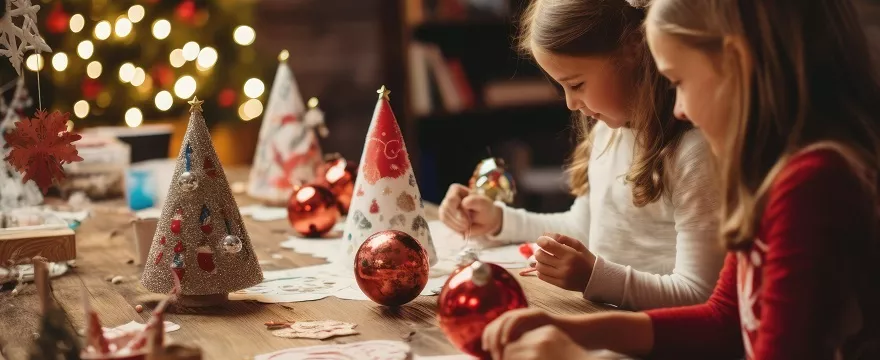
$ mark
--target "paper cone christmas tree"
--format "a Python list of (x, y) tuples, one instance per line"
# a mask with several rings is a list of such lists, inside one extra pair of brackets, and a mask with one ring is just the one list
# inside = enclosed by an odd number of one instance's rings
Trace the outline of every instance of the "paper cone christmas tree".
[(262, 281), (262, 272), (229, 185), (212, 143), (201, 109), (201, 102), (193, 98), (189, 123), (184, 137), (174, 174), (144, 269), (142, 284), (149, 290), (156, 293), (167, 293), (171, 291), (175, 276), (181, 281), (181, 297), (199, 295), (223, 295), (258, 284)]
[(314, 180), (316, 167), (322, 163), (322, 153), (313, 127), (324, 125), (322, 117), (313, 123), (307, 122), (306, 110), (293, 74), (286, 63), (287, 55), (286, 51), (279, 56), (280, 61), (270, 93), (259, 137), (249, 181), (248, 195), (272, 203), (286, 203), (290, 196), (293, 186), (308, 183)]
[(383, 86), (379, 91), (380, 96), (368, 131), (355, 185), (355, 193), (351, 203), (343, 236), (343, 252), (346, 256), (342, 261), (346, 266), (353, 268), (354, 257), (361, 244), (372, 234), (385, 230), (397, 230), (405, 232), (419, 241), (428, 253), (430, 265), (434, 265), (437, 261), (436, 253), (425, 216), (424, 206), (399, 126), (388, 101), (389, 91)]

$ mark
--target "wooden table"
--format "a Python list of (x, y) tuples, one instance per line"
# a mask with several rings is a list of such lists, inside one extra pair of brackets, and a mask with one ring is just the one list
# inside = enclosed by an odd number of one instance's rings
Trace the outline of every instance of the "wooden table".
[[(396, 310), (365, 301), (342, 300), (332, 297), (317, 301), (286, 304), (265, 304), (247, 301), (233, 301), (221, 308), (184, 314), (169, 314), (165, 319), (180, 324), (181, 329), (169, 334), (173, 341), (202, 347), (205, 359), (243, 359), (286, 348), (331, 343), (347, 343), (374, 339), (407, 340), (419, 356), (458, 354), (437, 326), (436, 311), (437, 296), (421, 297)], [(77, 266), (71, 272), (52, 281), (53, 295), (75, 330), (85, 326), (82, 310), (83, 286), (87, 289), (93, 306), (101, 316), (103, 326), (112, 327), (135, 321), (143, 323), (149, 319), (149, 311), (135, 312), (135, 305), (158, 299), (161, 295), (150, 293), (139, 284), (140, 267), (129, 262), (134, 259), (133, 232), (130, 223), (131, 215), (106, 210), (93, 212), (77, 231)], [(39, 325), (39, 304), (35, 287), (30, 283), (13, 296), (9, 290), (0, 293), (0, 359), (25, 359)], [(278, 246), (292, 230), (285, 220), (270, 222), (256, 222), (245, 216), (246, 226), (259, 259), (272, 261), (263, 269), (273, 270), (321, 264), (323, 260), (296, 253)], [(271, 335), (264, 325), (266, 321), (312, 319), (331, 319), (357, 323), (360, 334), (323, 341), (278, 338)], [(583, 300), (577, 293), (562, 290), (532, 277), (517, 277), (525, 290), (531, 306), (559, 314), (569, 314), (603, 311), (610, 308)], [(436, 219), (436, 206), (426, 205), (428, 219)], [(123, 276), (125, 281), (114, 285), (106, 279), (113, 276)], [(229, 180), (246, 178), (236, 171), (231, 171)], [(238, 198), (239, 206), (254, 202), (243, 196)], [(283, 259), (273, 259), (272, 254), (282, 254)]]

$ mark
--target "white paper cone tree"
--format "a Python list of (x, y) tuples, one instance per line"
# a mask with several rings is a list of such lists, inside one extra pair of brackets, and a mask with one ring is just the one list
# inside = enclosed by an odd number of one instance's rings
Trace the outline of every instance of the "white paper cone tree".
[(226, 294), (258, 284), (263, 280), (262, 272), (226, 177), (215, 151), (201, 109), (201, 102), (194, 98), (191, 104), (191, 115), (178, 158), (173, 178), (144, 269), (142, 283), (148, 290), (158, 293), (169, 293), (174, 283), (172, 276), (176, 276), (180, 279), (182, 295), (209, 295)]
[(292, 72), (286, 63), (286, 51), (279, 56), (280, 61), (269, 96), (249, 180), (248, 195), (272, 203), (286, 203), (295, 185), (308, 183), (314, 180), (316, 167), (322, 163), (322, 152), (313, 127), (305, 121), (306, 110), (299, 90)]
[(380, 95), (366, 138), (355, 185), (355, 192), (350, 207), (343, 236), (344, 265), (353, 269), (354, 257), (361, 244), (372, 234), (385, 230), (397, 230), (405, 232), (418, 240), (428, 253), (430, 265), (436, 264), (437, 258), (431, 235), (425, 215), (424, 206), (401, 132), (388, 100), (389, 91), (383, 86), (379, 91)]

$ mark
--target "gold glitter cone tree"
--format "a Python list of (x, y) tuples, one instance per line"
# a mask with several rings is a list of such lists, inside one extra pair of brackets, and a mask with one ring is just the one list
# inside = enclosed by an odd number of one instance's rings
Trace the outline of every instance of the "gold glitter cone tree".
[(228, 293), (256, 285), (262, 281), (262, 273), (235, 200), (212, 143), (201, 109), (202, 102), (194, 98), (191, 102), (190, 118), (177, 161), (174, 177), (167, 196), (142, 276), (142, 283), (148, 290), (158, 293), (170, 293), (174, 282), (172, 276), (176, 276), (180, 280), (182, 300), (186, 297), (195, 301), (201, 296), (225, 299)]

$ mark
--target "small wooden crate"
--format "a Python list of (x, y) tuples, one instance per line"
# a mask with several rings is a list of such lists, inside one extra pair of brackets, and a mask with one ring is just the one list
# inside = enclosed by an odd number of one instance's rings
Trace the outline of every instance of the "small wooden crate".
[(67, 226), (65, 222), (56, 218), (54, 224), (47, 226), (30, 226), (7, 228), (0, 228), (0, 263), (5, 264), (8, 260), (18, 261), (40, 256), (51, 262), (60, 262), (76, 259), (75, 232)]

